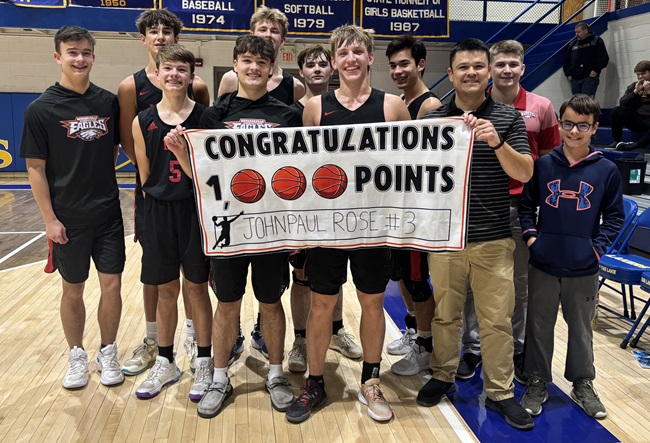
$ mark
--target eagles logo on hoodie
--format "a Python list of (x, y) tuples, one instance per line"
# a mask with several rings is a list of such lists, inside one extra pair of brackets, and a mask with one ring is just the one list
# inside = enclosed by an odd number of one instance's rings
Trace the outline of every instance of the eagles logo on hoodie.
[(70, 138), (79, 138), (85, 141), (91, 141), (100, 138), (108, 133), (108, 128), (106, 123), (109, 119), (109, 117), (101, 118), (96, 115), (92, 116), (85, 116), (77, 117), (73, 120), (68, 120), (60, 121), (63, 127), (68, 129), (68, 134), (66, 135)]

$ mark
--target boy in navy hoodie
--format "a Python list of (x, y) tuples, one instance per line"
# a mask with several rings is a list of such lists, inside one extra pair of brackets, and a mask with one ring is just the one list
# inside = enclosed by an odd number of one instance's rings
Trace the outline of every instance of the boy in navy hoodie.
[(528, 377), (526, 392), (520, 404), (533, 416), (541, 414), (543, 404), (548, 398), (546, 384), (552, 380), (551, 368), (554, 342), (554, 328), (560, 303), (568, 329), (568, 346), (564, 376), (574, 384), (570, 396), (589, 415), (598, 419), (606, 417), (607, 413), (593, 386), (595, 375), (591, 321), (595, 313), (598, 278), (598, 260), (622, 228), (624, 217), (621, 177), (616, 166), (589, 145), (590, 138), (596, 132), (601, 111), (597, 102), (585, 94), (576, 94), (564, 102), (560, 109), (560, 133), (563, 143), (546, 156), (537, 159), (532, 180), (526, 184), (519, 206), (520, 219), (524, 238), (530, 250), (529, 295), (524, 363), (524, 372)]

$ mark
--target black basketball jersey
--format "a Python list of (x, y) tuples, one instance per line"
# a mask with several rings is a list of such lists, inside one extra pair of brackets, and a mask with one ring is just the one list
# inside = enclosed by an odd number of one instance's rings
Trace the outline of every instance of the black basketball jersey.
[[(408, 110), (412, 119), (415, 120), (424, 101), (431, 97), (438, 98), (432, 91), (428, 91), (415, 98), (408, 106)], [(404, 96), (402, 96), (402, 100), (404, 100)]]
[(300, 101), (296, 101), (289, 106), (299, 111), (301, 116), (303, 115), (305, 107)]
[(386, 121), (384, 113), (384, 104), (385, 92), (372, 88), (371, 93), (367, 100), (358, 108), (354, 110), (350, 110), (341, 105), (337, 99), (334, 91), (329, 91), (321, 96), (321, 114), (320, 125), (326, 126), (367, 123), (377, 123)]
[(271, 96), (288, 105), (291, 105), (294, 101), (294, 77), (286, 71), (283, 70), (283, 76), (282, 80), (278, 86), (269, 92)]
[[(162, 100), (163, 95), (162, 90), (155, 86), (149, 79), (145, 70), (143, 69), (133, 74), (135, 84), (137, 107), (137, 113), (141, 112), (154, 106)], [(193, 100), (192, 84), (188, 85), (188, 97)]]
[(26, 108), (20, 155), (24, 158), (41, 159), (46, 161), (46, 173), (52, 205), (57, 218), (64, 224), (91, 224), (112, 219), (121, 215), (115, 169), (114, 147), (119, 144), (119, 105), (115, 95), (91, 83), (88, 89), (82, 94), (69, 90), (56, 83)]
[[(176, 125), (169, 125), (160, 118), (156, 105), (138, 114), (139, 124), (145, 141), (146, 153), (149, 163), (150, 174), (142, 188), (145, 193), (159, 200), (164, 200), (168, 201), (185, 199), (193, 196), (193, 186), (192, 181), (183, 171), (174, 154), (165, 147), (163, 139)], [(190, 129), (198, 128), (201, 115), (206, 108), (201, 104), (195, 103), (194, 109), (181, 126)]]

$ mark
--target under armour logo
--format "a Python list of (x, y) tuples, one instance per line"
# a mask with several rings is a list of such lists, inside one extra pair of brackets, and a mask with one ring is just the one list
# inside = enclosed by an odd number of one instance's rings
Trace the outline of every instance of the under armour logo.
[(593, 192), (594, 188), (592, 185), (582, 181), (580, 183), (579, 191), (565, 190), (560, 189), (561, 180), (557, 179), (548, 183), (547, 186), (551, 193), (546, 199), (545, 202), (553, 208), (558, 208), (560, 198), (574, 199), (577, 200), (576, 209), (577, 211), (591, 209), (591, 202), (587, 197)]

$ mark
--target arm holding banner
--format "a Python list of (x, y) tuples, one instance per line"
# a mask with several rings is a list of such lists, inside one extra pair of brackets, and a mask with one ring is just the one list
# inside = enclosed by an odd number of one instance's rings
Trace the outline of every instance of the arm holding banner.
[(177, 127), (173, 129), (165, 136), (164, 141), (165, 145), (176, 157), (181, 167), (187, 176), (191, 179), (193, 179), (192, 169), (189, 158), (187, 143), (183, 135), (184, 127), (177, 125)]
[[(137, 115), (132, 122), (132, 131), (135, 155), (137, 160), (138, 172), (143, 187), (150, 175), (150, 166), (146, 151), (146, 145), (139, 122), (139, 118)], [(146, 196), (144, 190), (142, 194)]]
[[(463, 116), (465, 123), (474, 130), (476, 140), (486, 142), (494, 151), (503, 169), (510, 177), (523, 183), (527, 182), (531, 179), (533, 172), (533, 160), (532, 155), (519, 153), (504, 139), (498, 133), (491, 122), (485, 119), (481, 119), (471, 114), (466, 113)], [(525, 125), (523, 132), (518, 131), (525, 135)]]

